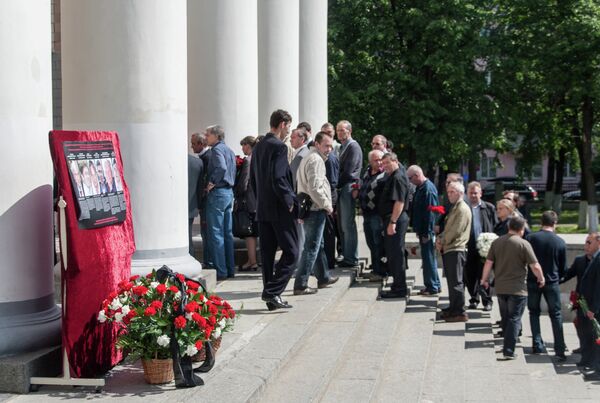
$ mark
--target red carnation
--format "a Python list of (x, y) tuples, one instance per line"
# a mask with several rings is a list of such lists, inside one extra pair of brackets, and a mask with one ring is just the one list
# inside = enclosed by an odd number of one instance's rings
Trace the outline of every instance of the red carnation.
[(154, 307), (150, 306), (151, 307), (146, 308), (144, 312), (144, 315), (147, 316), (152, 316), (156, 314), (156, 309)]
[(137, 317), (137, 312), (134, 310), (130, 310), (126, 316), (127, 318), (131, 319), (135, 317), (136, 315)]
[(208, 326), (207, 325), (204, 329), (206, 338), (209, 339), (214, 329), (214, 327)]
[(176, 273), (176, 277), (183, 283), (185, 282), (185, 276), (182, 274), (178, 273), (177, 275)]
[(132, 288), (133, 293), (139, 296), (145, 295), (148, 291), (148, 288), (142, 285), (140, 286), (136, 286)]
[(151, 279), (152, 278), (154, 274), (152, 272), (147, 274), (146, 275), (145, 277), (148, 279)]
[(427, 208), (428, 211), (442, 215), (444, 215), (446, 212), (444, 206), (437, 206), (429, 205)]
[(112, 292), (108, 295), (110, 296), (108, 296), (111, 301), (117, 297), (118, 295), (119, 294), (115, 291)]
[(175, 326), (177, 329), (182, 329), (186, 327), (187, 321), (184, 316), (181, 315), (176, 318), (175, 318), (174, 322)]
[(216, 323), (216, 318), (215, 316), (210, 316), (208, 319), (208, 321), (213, 327)]
[(236, 156), (236, 169), (240, 169), (243, 164), (244, 160), (245, 159), (237, 155)]
[(155, 309), (160, 310), (158, 309), (162, 309), (163, 305), (164, 304), (160, 301), (156, 300), (157, 301), (153, 301), (150, 306)]
[(133, 285), (133, 283), (131, 282), (121, 282), (124, 283), (120, 285), (120, 289), (123, 291), (128, 291), (132, 289)]
[(156, 288), (157, 293), (164, 295), (166, 293), (167, 289), (165, 285), (163, 284), (159, 284)]
[(197, 294), (197, 291), (196, 290), (188, 289), (187, 292), (188, 295), (193, 296)]
[(195, 346), (198, 351), (202, 350), (203, 346), (203, 341), (201, 340), (199, 340), (195, 342)]
[(141, 276), (137, 275), (132, 275), (134, 276), (131, 276), (129, 280), (132, 281), (138, 280), (137, 279)]
[(186, 283), (187, 287), (193, 290), (198, 290), (199, 286), (199, 284), (193, 281), (189, 280)]
[(218, 308), (214, 305), (210, 305), (209, 307), (209, 311), (212, 316), (217, 315), (218, 311)]
[(230, 309), (232, 308), (230, 304), (226, 301), (223, 301), (223, 305), (226, 309)]
[(351, 186), (352, 189), (354, 190), (358, 190), (360, 189), (360, 185), (357, 183), (353, 183)]
[(229, 317), (233, 319), (233, 317), (234, 319), (236, 314), (235, 312), (232, 308), (230, 311), (229, 309)]
[(198, 310), (199, 306), (196, 301), (192, 301), (185, 305), (184, 310), (189, 313), (194, 312)]
[(174, 293), (180, 292), (179, 291), (179, 290), (177, 286), (173, 285), (172, 284), (169, 288), (170, 291)]
[(194, 313), (192, 317), (195, 322), (196, 322), (198, 326), (202, 328), (206, 327), (207, 323), (206, 319), (204, 317), (197, 313)]
[(600, 338), (597, 338), (595, 341), (596, 344), (599, 345), (600, 345)]

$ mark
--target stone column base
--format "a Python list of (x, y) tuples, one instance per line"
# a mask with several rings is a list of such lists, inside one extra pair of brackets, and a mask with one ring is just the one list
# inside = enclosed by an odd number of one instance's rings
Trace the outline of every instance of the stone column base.
[(61, 345), (58, 346), (45, 348), (4, 358), (0, 358), (0, 391), (11, 393), (28, 393), (30, 390), (30, 378), (33, 376), (39, 376), (56, 377), (61, 375), (61, 366), (62, 362), (61, 355)]

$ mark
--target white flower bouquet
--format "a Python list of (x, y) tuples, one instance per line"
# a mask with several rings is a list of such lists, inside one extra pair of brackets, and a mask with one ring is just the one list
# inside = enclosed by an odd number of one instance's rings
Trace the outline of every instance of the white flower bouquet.
[(479, 254), (483, 259), (486, 259), (491, 246), (494, 240), (495, 240), (499, 237), (494, 233), (484, 232), (479, 235), (476, 242), (476, 246)]

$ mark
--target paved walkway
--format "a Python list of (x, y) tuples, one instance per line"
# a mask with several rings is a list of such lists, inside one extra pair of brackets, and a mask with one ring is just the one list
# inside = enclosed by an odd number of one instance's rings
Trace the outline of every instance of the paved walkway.
[[(107, 384), (102, 393), (81, 389), (43, 387), (37, 392), (26, 395), (0, 395), (0, 401), (25, 402), (104, 400), (162, 402), (166, 401), (231, 402), (259, 401), (264, 402), (442, 402), (521, 401), (526, 402), (600, 401), (600, 382), (584, 382), (575, 365), (580, 356), (569, 356), (566, 363), (557, 363), (552, 356), (552, 343), (548, 343), (550, 355), (529, 355), (531, 342), (527, 313), (524, 317), (524, 334), (518, 347), (519, 359), (508, 362), (497, 361), (502, 341), (492, 334), (498, 330), (494, 324), (499, 316), (496, 307), (493, 312), (469, 311), (470, 319), (468, 323), (446, 323), (439, 320), (438, 308), (448, 303), (446, 294), (436, 297), (418, 297), (415, 290), (422, 284), (419, 260), (411, 259), (408, 277), (414, 289), (410, 300), (376, 301), (379, 284), (354, 281), (355, 271), (336, 271), (342, 278), (335, 285), (312, 296), (292, 296), (291, 284), (283, 296), (295, 307), (291, 310), (268, 312), (260, 297), (262, 282), (259, 274), (249, 273), (219, 284), (216, 291), (231, 302), (240, 314), (234, 332), (225, 335), (215, 369), (203, 377), (207, 385), (189, 389), (175, 389), (174, 385), (152, 386), (145, 384), (139, 363), (118, 366), (106, 376)], [(567, 345), (572, 350), (578, 346), (573, 325), (566, 320), (564, 327)], [(552, 340), (549, 319), (543, 316), (542, 330), (547, 342)], [(366, 246), (361, 242), (361, 256), (367, 256)]]

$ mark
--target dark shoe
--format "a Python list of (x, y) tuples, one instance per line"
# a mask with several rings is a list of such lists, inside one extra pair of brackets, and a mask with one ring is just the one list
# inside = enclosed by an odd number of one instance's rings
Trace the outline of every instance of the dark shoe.
[(578, 348), (574, 349), (572, 353), (577, 354), (581, 354), (581, 348)]
[(434, 291), (426, 289), (423, 289), (419, 291), (419, 295), (426, 296), (433, 296), (439, 294), (439, 291)]
[(501, 330), (497, 332), (494, 337), (499, 338), (503, 338), (503, 331)]
[(228, 274), (227, 278), (235, 278), (235, 274)]
[(219, 282), (227, 280), (228, 277), (226, 276), (217, 276), (217, 282)]
[(303, 289), (294, 289), (293, 294), (294, 295), (309, 295), (316, 294), (318, 291), (318, 289), (309, 287), (307, 287)]
[(342, 261), (337, 263), (337, 267), (344, 268), (353, 268), (358, 267), (358, 261), (357, 263), (353, 263), (345, 261)]
[(288, 309), (293, 307), (285, 301), (282, 300), (280, 296), (276, 296), (266, 301), (266, 303), (269, 310), (269, 311), (273, 311), (279, 309)]
[(469, 319), (467, 314), (465, 313), (463, 314), (448, 316), (444, 317), (444, 320), (447, 322), (467, 322), (468, 320)]
[(389, 299), (400, 298), (404, 298), (408, 297), (406, 292), (388, 291), (381, 291), (379, 295), (380, 300), (381, 299)]
[(241, 272), (246, 272), (255, 271), (255, 273), (258, 269), (258, 265), (255, 264), (255, 265), (245, 267), (240, 265), (239, 267), (238, 265), (238, 271)]
[(492, 305), (490, 304), (486, 304), (485, 306), (484, 304), (483, 311), (487, 312), (492, 311)]
[(513, 355), (504, 355), (501, 357), (497, 358), (498, 361), (508, 361), (517, 359), (518, 355), (515, 353), (511, 354)]
[(584, 379), (587, 381), (600, 381), (600, 372), (596, 371), (592, 372), (584, 374)]
[(376, 273), (372, 273), (369, 277), (369, 281), (372, 282), (381, 282), (383, 281), (384, 277)]
[(567, 358), (564, 352), (562, 353), (556, 353), (555, 355), (557, 359), (557, 361), (561, 362), (565, 362), (567, 359)]
[(468, 309), (473, 310), (477, 309), (478, 303), (479, 302), (472, 302), (468, 305)]
[(589, 362), (580, 360), (576, 365), (577, 365), (577, 367), (585, 368), (589, 368), (591, 367), (591, 363)]
[(335, 283), (339, 280), (339, 277), (330, 277), (328, 281), (324, 283), (319, 283), (318, 286), (319, 289), (325, 288)]
[(533, 346), (532, 349), (532, 354), (538, 355), (539, 354), (546, 354), (547, 352), (546, 348), (544, 347), (539, 347)]

